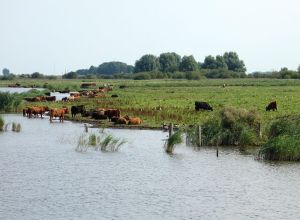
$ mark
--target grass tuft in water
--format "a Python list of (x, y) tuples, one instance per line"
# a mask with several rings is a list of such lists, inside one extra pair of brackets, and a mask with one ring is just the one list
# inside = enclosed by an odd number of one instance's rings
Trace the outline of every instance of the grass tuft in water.
[(182, 131), (179, 130), (177, 131), (168, 138), (166, 142), (166, 152), (169, 153), (173, 153), (175, 145), (178, 144), (182, 143), (183, 142), (182, 137)]
[(5, 122), (1, 115), (0, 116), (0, 130), (1, 132), (5, 130), (4, 129)]

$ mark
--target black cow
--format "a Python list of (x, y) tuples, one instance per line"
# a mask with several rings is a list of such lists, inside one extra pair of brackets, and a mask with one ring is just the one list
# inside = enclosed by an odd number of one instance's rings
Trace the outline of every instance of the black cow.
[(46, 101), (56, 101), (56, 96), (47, 96), (45, 97)]
[(80, 105), (78, 106), (72, 106), (71, 109), (72, 118), (76, 116), (76, 114), (81, 113), (82, 117), (83, 115), (86, 111), (85, 107), (84, 105)]
[(273, 111), (277, 110), (277, 105), (276, 101), (272, 101), (274, 102), (270, 102), (266, 107), (266, 111), (268, 111), (273, 110)]
[(202, 109), (204, 110), (208, 110), (213, 111), (213, 108), (206, 102), (196, 101), (195, 104), (195, 110), (198, 111)]
[(103, 112), (95, 111), (93, 112), (92, 112), (91, 116), (93, 119), (100, 120), (104, 120), (108, 119), (108, 116), (103, 114)]
[(116, 94), (111, 95), (112, 98), (117, 98), (119, 96)]

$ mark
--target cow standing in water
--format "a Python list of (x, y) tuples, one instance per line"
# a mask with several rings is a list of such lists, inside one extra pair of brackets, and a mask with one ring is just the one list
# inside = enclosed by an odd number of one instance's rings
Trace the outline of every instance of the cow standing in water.
[(268, 111), (273, 110), (273, 111), (277, 110), (277, 105), (276, 101), (272, 101), (274, 102), (270, 102), (266, 107), (266, 111)]
[(213, 108), (206, 102), (196, 101), (195, 104), (195, 110), (198, 111), (202, 109), (204, 110), (208, 110), (213, 111)]
[(65, 114), (68, 114), (69, 113), (68, 108), (64, 107), (66, 108), (56, 109), (58, 108), (50, 109), (49, 114), (50, 112), (50, 123), (52, 123), (53, 117), (59, 117), (60, 122), (62, 123), (64, 122), (64, 118)]

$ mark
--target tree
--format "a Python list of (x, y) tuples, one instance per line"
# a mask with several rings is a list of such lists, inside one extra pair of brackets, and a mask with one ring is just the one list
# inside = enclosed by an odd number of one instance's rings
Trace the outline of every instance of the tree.
[(31, 78), (36, 78), (34, 79), (39, 78), (43, 78), (44, 77), (43, 74), (42, 74), (38, 72), (35, 72), (31, 74)]
[(228, 52), (224, 53), (223, 57), (228, 67), (228, 71), (229, 70), (237, 72), (246, 72), (246, 68), (244, 63), (243, 60), (240, 60), (237, 53), (235, 52)]
[(160, 54), (159, 59), (160, 66), (160, 70), (163, 72), (175, 72), (179, 70), (179, 66), (181, 61), (181, 56), (173, 52), (171, 53), (164, 53)]
[(300, 72), (300, 65), (299, 65), (297, 70), (298, 72), (299, 74)]
[(216, 63), (217, 69), (228, 69), (228, 67), (223, 56), (217, 55), (216, 58)]
[(113, 61), (114, 62), (107, 62), (103, 63), (98, 67), (97, 72), (99, 74), (104, 74), (109, 75), (123, 73), (131, 73), (133, 68), (127, 65), (126, 63)]
[(78, 78), (78, 74), (75, 72), (70, 72), (68, 73), (63, 75), (62, 78), (69, 79), (74, 79)]
[(198, 65), (193, 56), (191, 55), (189, 56), (185, 56), (183, 57), (179, 67), (179, 70), (183, 72), (194, 71), (198, 69)]
[(160, 66), (158, 58), (155, 56), (150, 54), (142, 56), (139, 60), (136, 61), (134, 71), (135, 73), (139, 72), (143, 72), (158, 71)]
[(2, 72), (4, 76), (8, 76), (10, 73), (9, 69), (5, 68), (2, 70)]
[(217, 69), (217, 64), (216, 60), (213, 56), (209, 55), (210, 56), (206, 56), (204, 60), (204, 62), (201, 67), (204, 69)]

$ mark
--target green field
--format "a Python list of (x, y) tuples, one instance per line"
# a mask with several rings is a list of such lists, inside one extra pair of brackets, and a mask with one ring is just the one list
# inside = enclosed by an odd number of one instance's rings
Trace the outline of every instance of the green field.
[[(105, 84), (109, 84), (113, 85), (113, 91), (107, 93), (105, 98), (83, 98), (77, 102), (66, 103), (67, 106), (83, 104), (90, 108), (116, 108), (120, 109), (122, 114), (141, 117), (144, 121), (144, 126), (159, 126), (164, 123), (187, 124), (198, 124), (203, 122), (217, 114), (223, 107), (230, 106), (249, 110), (256, 109), (262, 116), (263, 122), (267, 122), (279, 116), (300, 114), (300, 80), (251, 79), (224, 79), (210, 80), (207, 79), (203, 80), (192, 81), (184, 80), (147, 80), (143, 81), (125, 80), (95, 80), (92, 82), (97, 82), (97, 86), (101, 86)], [(73, 90), (79, 89), (81, 83), (89, 80), (18, 80), (16, 81), (1, 81), (0, 86), (2, 87), (18, 82), (22, 85), (31, 85), (35, 84), (38, 87), (47, 87), (51, 89), (60, 89), (69, 88)], [(214, 108), (214, 112), (195, 112), (194, 107), (194, 101), (206, 101)], [(274, 112), (265, 112), (265, 105), (276, 99), (278, 106), (278, 111)], [(65, 105), (65, 103), (46, 103), (51, 106), (56, 106)], [(111, 94), (117, 94), (119, 98), (110, 98)], [(126, 85), (126, 89), (120, 89), (119, 85)], [(30, 106), (38, 103), (29, 103)]]

